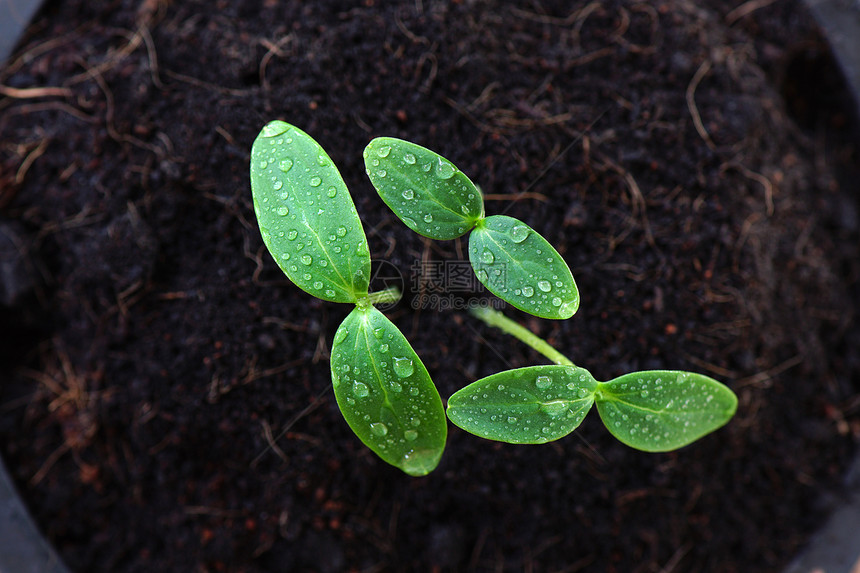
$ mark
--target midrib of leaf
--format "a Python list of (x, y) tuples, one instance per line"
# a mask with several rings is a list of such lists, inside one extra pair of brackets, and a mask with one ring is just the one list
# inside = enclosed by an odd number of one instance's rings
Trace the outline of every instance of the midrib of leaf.
[(378, 366), (371, 348), (371, 344), (368, 333), (370, 317), (365, 314), (367, 318), (367, 322), (362, 321), (362, 329), (364, 336), (367, 353), (377, 379), (378, 385), (382, 392), (384, 397), (382, 406), (388, 409), (392, 414), (400, 426), (403, 427), (403, 425), (389, 398), (389, 395), (385, 386)]
[[(437, 205), (444, 210), (453, 214), (465, 223), (470, 223), (473, 228), (477, 222), (465, 217), (462, 213), (457, 212), (436, 200), (435, 194), (428, 194), (430, 199), (422, 199), (422, 201), (428, 201)], [(406, 181), (410, 188), (416, 188), (421, 189), (423, 187), (401, 171), (402, 176)]]
[[(500, 232), (490, 229), (486, 229), (486, 234), (487, 238), (501, 250), (510, 260), (514, 262), (518, 269), (525, 273), (529, 272), (525, 268), (520, 259), (514, 257), (511, 252), (506, 249), (493, 237), (492, 233), (497, 233), (501, 234)], [(480, 253), (479, 256), (479, 261), (480, 259)]]
[(302, 209), (302, 223), (311, 233), (316, 240), (326, 257), (331, 268), (333, 268), (338, 277), (341, 281), (342, 286), (341, 290), (355, 298), (357, 294), (354, 287), (350, 282), (349, 285), (339, 271), (338, 267), (323, 243), (315, 229), (308, 223), (306, 210)]
[(607, 395), (598, 393), (599, 398), (595, 397), (595, 401), (607, 403), (617, 402), (625, 405), (632, 409), (650, 413), (660, 416), (665, 414), (689, 416), (702, 415), (704, 411), (695, 411), (693, 412), (677, 410), (679, 411), (665, 409), (655, 410), (649, 408), (634, 404), (625, 400), (621, 399), (621, 396), (629, 395), (636, 392), (629, 392), (622, 394), (609, 394), (613, 397), (607, 397)]

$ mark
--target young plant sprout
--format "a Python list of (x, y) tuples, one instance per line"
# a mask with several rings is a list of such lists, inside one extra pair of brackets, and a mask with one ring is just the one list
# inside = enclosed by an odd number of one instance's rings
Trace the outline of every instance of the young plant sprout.
[(728, 387), (704, 375), (680, 371), (646, 371), (629, 373), (607, 382), (599, 382), (586, 370), (577, 366), (547, 343), (523, 327), (491, 309), (480, 308), (472, 311), (475, 316), (524, 342), (553, 361), (555, 365), (531, 366), (498, 373), (479, 380), (453, 394), (448, 400), (447, 415), (453, 423), (468, 432), (484, 438), (516, 444), (541, 444), (564, 437), (578, 427), (594, 403), (604, 424), (613, 436), (630, 447), (647, 452), (662, 452), (681, 448), (718, 429), (731, 419), (737, 409), (737, 397)]
[[(282, 121), (273, 121), (263, 128), (251, 148), (251, 179), (254, 207), (264, 243), (285, 275), (304, 291), (323, 300), (356, 305), (336, 331), (331, 350), (331, 377), (337, 403), (351, 430), (379, 457), (412, 476), (426, 475), (439, 464), (447, 436), (446, 411), (425, 366), (397, 327), (372, 305), (400, 298), (396, 288), (369, 293), (371, 261), (363, 226), (341, 175), (321, 146), (303, 131)], [(555, 364), (514, 369), (486, 377), (456, 392), (448, 399), (447, 416), (458, 427), (483, 438), (518, 444), (541, 444), (561, 438), (575, 430), (595, 403), (602, 421), (618, 440), (636, 449), (655, 453), (680, 448), (723, 426), (735, 413), (738, 399), (730, 389), (707, 376), (683, 371), (643, 371), (600, 382), (532, 332), (491, 309), (475, 309), (474, 316), (514, 336), (551, 360)], [(470, 231), (469, 258), (479, 280), (493, 293), (518, 308), (542, 318), (567, 319), (579, 306), (579, 294), (568, 266), (551, 244), (524, 223), (508, 216), (485, 217), (482, 194), (450, 161), (416, 144), (392, 138), (376, 138), (363, 151), (367, 172), (381, 197), (412, 230), (440, 241), (459, 237)]]
[(409, 228), (422, 235), (437, 240), (455, 239), (471, 231), (469, 239), (469, 258), (477, 277), (492, 293), (519, 309), (539, 317), (553, 319), (568, 319), (579, 307), (579, 294), (570, 270), (562, 257), (545, 239), (522, 221), (503, 215), (485, 217), (482, 193), (469, 178), (448, 160), (432, 151), (410, 142), (393, 138), (383, 137), (372, 140), (363, 152), (367, 174), (382, 199)]
[(441, 399), (424, 365), (401, 332), (372, 305), (400, 295), (390, 291), (368, 293), (371, 262), (366, 237), (353, 201), (339, 172), (321, 146), (303, 131), (282, 121), (273, 121), (263, 128), (253, 144), (251, 155), (251, 180), (254, 208), (264, 243), (279, 266), (293, 283), (313, 296), (328, 301), (355, 304), (354, 308), (336, 331), (331, 350), (331, 377), (336, 401), (347, 423), (360, 440), (385, 461), (414, 476), (427, 474), (437, 466), (446, 442), (447, 424)]

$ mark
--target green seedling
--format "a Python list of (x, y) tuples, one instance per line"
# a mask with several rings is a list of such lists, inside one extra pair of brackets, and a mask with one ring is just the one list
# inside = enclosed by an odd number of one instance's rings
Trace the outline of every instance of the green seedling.
[(264, 243), (279, 266), (293, 283), (313, 296), (327, 301), (356, 304), (354, 308), (336, 331), (331, 350), (332, 383), (337, 403), (347, 423), (360, 440), (385, 461), (412, 475), (425, 475), (436, 467), (444, 449), (447, 432), (447, 422), (440, 397), (425, 367), (404, 336), (373, 304), (400, 295), (389, 291), (368, 293), (371, 262), (366, 237), (354, 203), (338, 170), (320, 145), (301, 130), (282, 121), (273, 121), (263, 128), (253, 144), (251, 156), (251, 180), (254, 208)]
[(579, 307), (579, 294), (571, 272), (561, 255), (538, 233), (521, 221), (504, 215), (485, 216), (482, 194), (469, 178), (448, 160), (432, 151), (413, 143), (393, 138), (383, 137), (372, 140), (363, 152), (367, 174), (382, 199), (410, 229), (431, 239), (448, 240), (462, 236), (471, 231), (469, 239), (469, 258), (477, 277), (492, 293), (521, 310), (542, 318), (563, 319), (571, 317)]
[(454, 425), (483, 438), (517, 444), (541, 444), (564, 437), (578, 427), (594, 403), (604, 424), (613, 436), (630, 447), (647, 452), (662, 452), (681, 448), (718, 429), (731, 419), (737, 409), (737, 397), (728, 387), (705, 375), (680, 371), (647, 371), (630, 373), (606, 382), (599, 382), (586, 370), (577, 366), (547, 343), (523, 327), (491, 309), (475, 309), (473, 314), (488, 324), (516, 337), (547, 357), (556, 364), (513, 369), (483, 378), (456, 392), (448, 400), (447, 415)]

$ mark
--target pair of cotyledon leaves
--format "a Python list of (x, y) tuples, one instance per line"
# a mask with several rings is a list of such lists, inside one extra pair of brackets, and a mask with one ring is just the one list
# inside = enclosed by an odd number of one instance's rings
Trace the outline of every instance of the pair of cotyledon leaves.
[(251, 182), (255, 212), (265, 245), (287, 277), (303, 290), (323, 300), (357, 304), (336, 331), (331, 353), (331, 374), (336, 401), (348, 424), (361, 441), (384, 460), (411, 475), (424, 475), (436, 467), (444, 449), (447, 435), (447, 424), (440, 396), (425, 367), (399, 329), (370, 304), (368, 291), (371, 263), (366, 237), (357, 211), (341, 175), (321, 146), (303, 131), (282, 121), (273, 121), (264, 127), (253, 144), (251, 156)]
[[(336, 331), (331, 354), (332, 381), (337, 403), (351, 429), (378, 457), (412, 475), (424, 475), (436, 468), (445, 446), (447, 427), (442, 401), (424, 365), (398, 328), (369, 303), (370, 256), (362, 224), (341, 175), (321, 146), (303, 131), (280, 120), (266, 124), (253, 144), (251, 158), (251, 178), (254, 206), (264, 243), (286, 276), (303, 290), (323, 300), (357, 304)], [(586, 370), (571, 365), (525, 367), (484, 378), (455, 393), (448, 401), (448, 416), (455, 424), (479, 436), (514, 443), (541, 443), (560, 438), (575, 429), (595, 401), (608, 429), (624, 443), (649, 452), (679, 448), (723, 425), (734, 412), (731, 392), (716, 381), (700, 375), (668, 371), (636, 373), (604, 383), (596, 382)], [(383, 138), (373, 140), (364, 152), (368, 174), (383, 199), (412, 230), (435, 239), (453, 239), (471, 230), (469, 253), (478, 278), (490, 290), (518, 308), (546, 318), (567, 318), (575, 312), (579, 298), (570, 270), (555, 250), (537, 233), (519, 220), (502, 216), (485, 217), (481, 193), (456, 167), (436, 153), (402, 140)], [(700, 387), (690, 398), (686, 391)]]
[(485, 217), (482, 193), (456, 166), (436, 153), (413, 143), (394, 138), (382, 137), (371, 140), (364, 152), (366, 172), (381, 198), (408, 227), (426, 237), (441, 240), (455, 239), (469, 233), (469, 258), (477, 277), (492, 293), (521, 310), (542, 318), (563, 319), (571, 317), (579, 307), (579, 294), (570, 269), (558, 252), (538, 233), (520, 220), (502, 215)]

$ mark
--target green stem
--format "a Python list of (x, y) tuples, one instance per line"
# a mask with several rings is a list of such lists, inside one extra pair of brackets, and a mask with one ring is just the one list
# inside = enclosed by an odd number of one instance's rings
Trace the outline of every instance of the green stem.
[(399, 301), (401, 297), (401, 293), (399, 287), (393, 286), (380, 291), (369, 293), (367, 297), (368, 302), (373, 305), (383, 303), (395, 303)]
[(504, 316), (502, 313), (489, 308), (478, 307), (470, 310), (472, 314), (489, 325), (498, 328), (506, 333), (515, 337), (546, 357), (554, 363), (560, 365), (575, 366), (573, 362), (545, 341), (521, 325)]

